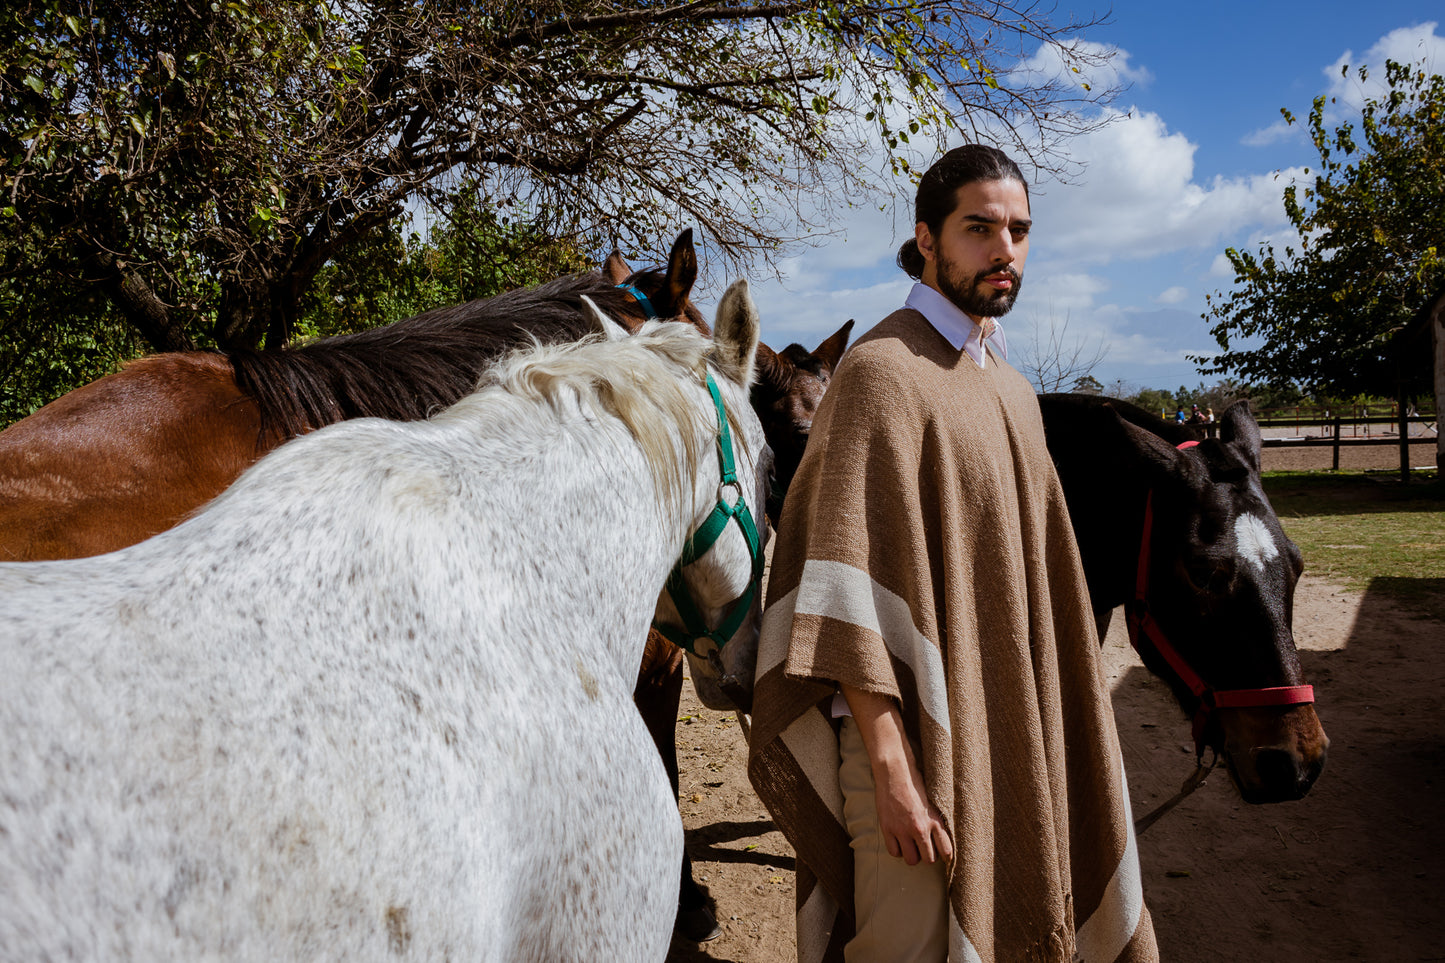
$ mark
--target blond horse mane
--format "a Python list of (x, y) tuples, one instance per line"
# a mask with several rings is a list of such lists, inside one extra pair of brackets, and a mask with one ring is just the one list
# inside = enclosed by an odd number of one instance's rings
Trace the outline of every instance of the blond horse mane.
[[(712, 447), (706, 443), (717, 431), (710, 409), (698, 406), (694, 389), (706, 373), (712, 343), (690, 325), (672, 322), (647, 322), (633, 335), (612, 339), (600, 333), (562, 344), (535, 343), (505, 356), (483, 374), (477, 393), (459, 402), (452, 411), (486, 403), (494, 388), (508, 395), (557, 408), (564, 398), (575, 397), (583, 407), (612, 415), (622, 422), (641, 447), (659, 494), (676, 503), (690, 496), (693, 480)], [(738, 444), (746, 444), (742, 432), (733, 432)], [(678, 425), (682, 416), (690, 422)]]

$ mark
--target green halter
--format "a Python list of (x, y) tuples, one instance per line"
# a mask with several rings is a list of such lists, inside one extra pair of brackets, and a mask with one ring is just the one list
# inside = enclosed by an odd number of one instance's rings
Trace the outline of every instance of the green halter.
[[(737, 478), (732, 450), (731, 435), (724, 405), (717, 386), (709, 372), (706, 382), (719, 418), (718, 447), (721, 475), (718, 501), (709, 515), (687, 541), (681, 557), (670, 574), (666, 588), (683, 622), (682, 629), (654, 623), (654, 627), (672, 643), (700, 657), (707, 657), (714, 651), (720, 651), (738, 630), (749, 611), (763, 573), (764, 557), (757, 529)], [(747, 541), (753, 564), (752, 578), (743, 594), (732, 603), (731, 609), (717, 628), (710, 630), (683, 583), (682, 570), (709, 550), (725, 530), (730, 521), (736, 521)], [(730, 486), (737, 490), (736, 500), (730, 506), (722, 496), (723, 490)]]

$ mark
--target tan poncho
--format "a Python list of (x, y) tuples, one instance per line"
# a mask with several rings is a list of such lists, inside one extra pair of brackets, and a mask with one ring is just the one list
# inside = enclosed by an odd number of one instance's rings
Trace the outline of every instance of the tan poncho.
[(931, 799), (946, 820), (956, 853), (950, 876), (950, 961), (1157, 960), (1152, 925), (1146, 911), (1112, 711), (1101, 679), (1096, 632), (1062, 492), (1049, 458), (1034, 392), (1022, 376), (992, 355), (985, 370), (947, 343), (917, 311), (902, 310), (885, 319), (846, 354), (815, 419), (808, 449), (790, 490), (774, 552), (758, 665), (749, 771), (754, 786), (798, 854), (798, 960), (838, 960), (853, 931), (852, 860), (842, 816), (837, 737), (829, 709), (838, 682), (899, 698)]

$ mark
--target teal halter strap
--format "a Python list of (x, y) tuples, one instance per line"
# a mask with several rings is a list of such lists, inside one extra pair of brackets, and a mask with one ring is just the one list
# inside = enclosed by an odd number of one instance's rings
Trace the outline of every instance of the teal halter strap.
[(643, 311), (646, 320), (655, 320), (659, 317), (654, 307), (646, 295), (632, 284), (624, 282), (614, 286), (629, 293), (637, 300)]
[[(719, 418), (718, 449), (721, 475), (718, 502), (697, 530), (690, 536), (678, 561), (668, 579), (667, 590), (683, 622), (682, 629), (654, 623), (654, 627), (672, 643), (698, 656), (706, 657), (713, 651), (720, 651), (738, 630), (748, 613), (762, 577), (764, 558), (758, 531), (738, 480), (732, 450), (731, 434), (725, 408), (718, 388), (709, 372), (707, 386)], [(683, 568), (697, 560), (713, 546), (731, 521), (736, 521), (746, 540), (753, 563), (752, 577), (745, 592), (731, 603), (731, 608), (719, 626), (711, 630), (685, 587), (682, 576)], [(730, 506), (722, 496), (722, 489), (733, 487), (738, 495)]]

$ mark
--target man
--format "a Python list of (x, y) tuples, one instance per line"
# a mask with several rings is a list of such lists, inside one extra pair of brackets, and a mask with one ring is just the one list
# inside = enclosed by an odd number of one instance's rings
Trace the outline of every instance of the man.
[(1157, 960), (1151, 923), (1143, 903), (1121, 760), (1082, 571), (1032, 389), (1006, 362), (1006, 343), (996, 321), (1019, 295), (1031, 224), (1027, 187), (1017, 167), (998, 150), (972, 144), (946, 153), (923, 177), (917, 193), (915, 238), (900, 251), (899, 264), (918, 280), (904, 306), (862, 337), (844, 357), (822, 402), (780, 520), (759, 655), (749, 774), (798, 855), (798, 945), (800, 961)]

